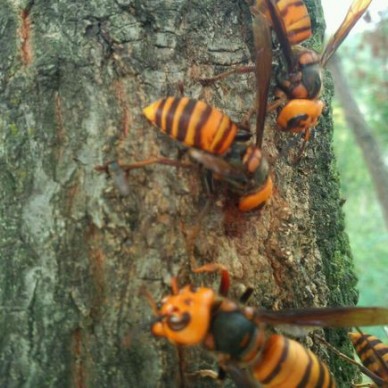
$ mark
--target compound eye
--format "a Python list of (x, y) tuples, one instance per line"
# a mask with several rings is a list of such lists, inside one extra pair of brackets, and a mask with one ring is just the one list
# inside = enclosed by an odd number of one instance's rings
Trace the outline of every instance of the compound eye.
[(170, 329), (174, 331), (180, 331), (184, 329), (189, 323), (191, 318), (190, 319), (190, 314), (186, 312), (181, 315), (182, 316), (172, 315), (167, 318), (167, 324)]

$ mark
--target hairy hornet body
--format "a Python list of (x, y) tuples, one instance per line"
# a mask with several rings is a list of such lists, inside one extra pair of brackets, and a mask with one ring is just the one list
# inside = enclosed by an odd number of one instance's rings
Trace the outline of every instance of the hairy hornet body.
[(280, 90), (286, 95), (288, 99), (314, 99), (319, 97), (322, 87), (322, 68), (320, 62), (320, 58), (319, 54), (312, 50), (309, 50), (300, 46), (296, 46), (292, 51), (296, 58), (296, 66), (294, 71), (290, 72), (278, 72), (277, 79), (277, 83)]
[(224, 355), (220, 360), (220, 365), (226, 365), (226, 371), (229, 358), (237, 360), (239, 364), (249, 367), (253, 380), (259, 382), (266, 387), (311, 387), (318, 386), (324, 388), (335, 387), (335, 383), (327, 367), (311, 352), (295, 341), (280, 335), (271, 335), (266, 337), (261, 328), (254, 323), (250, 309), (242, 309), (229, 300), (224, 300), (214, 315), (209, 332), (204, 342), (206, 348)]
[(189, 147), (194, 147), (215, 154), (221, 155), (228, 151), (232, 145), (236, 137), (238, 130), (237, 125), (226, 115), (214, 108), (201, 101), (190, 99), (186, 97), (179, 98), (175, 97), (168, 97), (159, 100), (145, 108), (143, 112), (149, 121), (158, 127), (165, 133), (174, 139), (181, 142)]
[[(388, 386), (388, 346), (383, 344), (377, 337), (368, 334), (353, 332), (355, 333), (349, 333), (349, 337), (363, 365), (375, 375), (381, 379), (385, 384), (384, 386)], [(376, 381), (376, 386), (383, 386), (378, 382)], [(371, 377), (373, 381), (373, 375)]]
[(227, 182), (231, 191), (238, 195), (238, 207), (240, 211), (245, 212), (255, 209), (265, 204), (272, 195), (273, 189), (273, 184), (272, 179), (269, 173), (269, 165), (265, 158), (263, 158), (260, 149), (255, 146), (251, 145), (241, 149), (239, 153), (239, 147), (234, 147), (229, 154), (222, 158), (198, 150), (192, 149), (189, 152), (190, 157), (214, 173), (213, 176), (216, 180), (221, 180)]
[(241, 308), (231, 300), (217, 296), (213, 290), (202, 287), (195, 290), (191, 286), (186, 286), (176, 295), (169, 296), (163, 300), (160, 315), (166, 318), (152, 325), (152, 334), (158, 337), (165, 337), (173, 343), (179, 345), (192, 345), (203, 344), (208, 350), (216, 352), (219, 356), (219, 364), (227, 373), (229, 365), (235, 363), (242, 367), (249, 367), (251, 383), (260, 382), (265, 387), (291, 388), (296, 387), (314, 387), (327, 388), (336, 386), (327, 366), (323, 363), (310, 351), (297, 342), (280, 335), (270, 335), (267, 339), (262, 329), (254, 321), (254, 315), (251, 308)]
[(147, 107), (143, 111), (148, 120), (174, 139), (181, 142), (188, 147), (190, 157), (212, 172), (215, 179), (223, 180), (228, 183), (231, 190), (239, 196), (238, 205), (240, 211), (249, 211), (262, 205), (272, 196), (272, 181), (270, 176), (268, 163), (262, 156), (260, 149), (252, 145), (246, 144), (251, 134), (239, 131), (236, 124), (226, 115), (203, 102), (187, 98), (167, 97), (156, 102)]
[(287, 71), (278, 72), (277, 79), (279, 88), (284, 92), (289, 99), (298, 98), (306, 98), (311, 99), (317, 97), (320, 91), (322, 82), (321, 78), (320, 57), (315, 51), (307, 49), (298, 45), (312, 36), (311, 22), (306, 5), (301, 0), (257, 0), (258, 9), (262, 12), (269, 21), (277, 35), (287, 62)]
[[(327, 367), (311, 352), (295, 341), (280, 335), (265, 335), (265, 324), (284, 324), (343, 327), (354, 325), (357, 321), (364, 325), (382, 324), (388, 320), (388, 309), (378, 308), (331, 308), (273, 311), (259, 310), (249, 307), (240, 306), (226, 297), (229, 286), (229, 274), (223, 269), (220, 295), (210, 288), (187, 285), (179, 290), (175, 278), (172, 286), (173, 294), (166, 296), (158, 307), (152, 302), (156, 317), (151, 326), (151, 333), (157, 337), (164, 337), (174, 344), (191, 346), (201, 344), (208, 350), (216, 353), (220, 368), (231, 375), (234, 381), (241, 387), (252, 387), (259, 383), (266, 387), (290, 388), (297, 387), (335, 387), (335, 383)], [(205, 269), (211, 264), (196, 270), (196, 272), (213, 271)]]
[[(296, 45), (304, 41), (312, 36), (311, 21), (305, 4), (300, 0), (257, 0), (256, 3), (258, 11), (265, 16), (271, 26), (276, 30), (279, 28), (277, 24), (282, 23), (285, 36), (290, 45)], [(274, 7), (278, 10), (279, 16), (275, 18), (273, 16), (273, 10), (270, 6)]]
[(253, 28), (256, 52), (255, 71), (257, 83), (256, 109), (256, 139), (254, 144), (249, 132), (239, 130), (236, 124), (231, 121), (229, 117), (203, 102), (185, 98), (167, 97), (152, 104), (143, 111), (148, 120), (174, 139), (181, 142), (189, 148), (188, 153), (190, 157), (211, 172), (214, 179), (226, 182), (232, 192), (238, 196), (238, 207), (240, 211), (246, 212), (262, 206), (272, 195), (273, 189), (273, 183), (269, 171), (269, 166), (262, 153), (262, 146), (267, 105), (269, 85), (271, 77), (272, 62), (271, 38), (268, 24), (265, 18), (259, 13), (253, 18)]
[[(310, 50), (298, 45), (311, 35), (311, 24), (307, 9), (303, 1), (291, 0), (257, 0), (260, 9), (264, 9), (275, 31), (285, 58), (286, 68), (278, 72), (277, 81), (279, 89), (278, 96), (285, 95), (289, 100), (297, 99), (300, 107), (305, 106), (305, 114), (309, 116), (310, 128), (307, 124), (301, 127), (306, 132), (317, 123), (322, 110), (316, 105), (315, 109), (311, 109), (312, 105), (305, 100), (318, 100), (322, 87), (322, 70), (342, 42), (370, 4), (371, 0), (354, 0), (338, 30), (329, 41), (321, 55), (312, 50)], [(277, 123), (281, 129), (294, 131), (295, 126), (288, 124), (299, 120), (300, 111), (296, 110), (295, 116), (291, 117), (293, 109), (285, 105), (286, 113), (280, 112)], [(309, 139), (309, 133), (306, 133), (305, 140)], [(283, 120), (285, 115), (289, 120)], [(295, 28), (297, 24), (300, 28)]]

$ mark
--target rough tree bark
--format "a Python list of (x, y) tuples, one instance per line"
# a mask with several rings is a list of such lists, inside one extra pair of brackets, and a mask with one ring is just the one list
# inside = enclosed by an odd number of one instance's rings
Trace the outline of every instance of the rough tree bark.
[[(132, 172), (129, 177), (130, 193), (123, 198), (108, 177), (95, 171), (94, 166), (113, 159), (130, 162), (158, 155), (176, 157), (177, 145), (150, 126), (141, 114), (142, 107), (163, 96), (177, 94), (177, 84), (183, 80), (185, 95), (203, 99), (227, 113), (236, 121), (240, 120), (254, 102), (254, 79), (252, 75), (232, 77), (215, 86), (204, 88), (194, 79), (251, 61), (252, 41), (249, 7), (244, 0), (98, 0), (84, 1), (2, 0), (0, 4), (0, 94), (1, 220), (0, 386), (13, 387), (156, 387), (179, 386), (185, 379), (187, 385), (214, 386), (214, 381), (187, 379), (186, 372), (209, 366), (209, 355), (200, 349), (184, 352), (184, 362), (179, 363), (177, 349), (163, 341), (153, 339), (144, 327), (153, 314), (139, 290), (144, 286), (157, 299), (168, 292), (170, 276), (180, 274), (181, 280), (216, 285), (215, 276), (192, 276), (186, 238), (206, 200), (199, 171), (155, 166)], [(273, 132), (274, 115), (269, 116), (265, 139), (265, 151), (271, 163), (277, 191), (265, 209), (247, 214), (235, 212), (223, 192), (211, 204), (195, 241), (194, 251), (197, 264), (217, 261), (231, 270), (235, 295), (246, 286), (253, 286), (255, 291), (250, 303), (272, 309), (292, 307), (352, 304), (357, 300), (350, 250), (344, 228), (336, 169), (330, 144), (332, 123), (328, 112), (320, 120), (316, 138), (312, 141), (299, 165), (291, 166), (280, 152), (290, 142), (290, 135)], [(332, 361), (331, 366), (341, 386), (347, 386), (355, 372), (348, 366)], [(323, 31), (322, 13), (315, 0), (308, 3), (316, 31)], [(330, 335), (336, 345), (345, 341), (344, 331), (332, 331)], [(314, 349), (323, 357), (328, 357), (326, 350), (315, 345)], [(330, 86), (323, 96), (330, 108)], [(322, 40), (317, 36), (313, 43), (319, 48)]]

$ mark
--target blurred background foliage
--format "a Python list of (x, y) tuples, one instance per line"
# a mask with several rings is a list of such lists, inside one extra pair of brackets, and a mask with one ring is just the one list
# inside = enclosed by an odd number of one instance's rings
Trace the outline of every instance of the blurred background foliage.
[[(343, 109), (335, 97), (333, 106), (334, 112), (334, 147), (340, 174), (342, 195), (345, 201), (343, 206), (346, 217), (346, 229), (349, 236), (353, 252), (356, 271), (359, 281), (358, 286), (360, 293), (359, 305), (379, 305), (388, 306), (388, 227), (384, 222), (381, 206), (376, 195), (375, 187), (353, 133), (346, 123)], [(341, 59), (347, 79), (359, 107), (363, 114), (372, 134), (378, 142), (386, 168), (388, 164), (388, 10), (377, 15), (379, 20), (370, 20), (370, 28), (362, 33), (350, 34), (339, 50), (339, 55)], [(388, 343), (386, 334), (382, 327), (367, 331), (381, 338), (383, 342)]]

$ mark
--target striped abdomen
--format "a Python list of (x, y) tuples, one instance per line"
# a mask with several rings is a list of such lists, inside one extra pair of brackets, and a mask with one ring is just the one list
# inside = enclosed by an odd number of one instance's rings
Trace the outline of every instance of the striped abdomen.
[(331, 388), (337, 386), (326, 365), (323, 363), (310, 351), (297, 342), (280, 335), (271, 335), (268, 339), (264, 347), (263, 352), (257, 362), (252, 368), (254, 376), (264, 387), (291, 388), (314, 388)]
[(246, 212), (262, 206), (269, 200), (273, 193), (273, 184), (271, 176), (269, 174), (269, 169), (268, 162), (263, 157), (260, 149), (256, 147), (251, 146), (247, 148), (243, 161), (244, 167), (248, 174), (252, 176), (252, 181), (253, 189), (248, 190), (240, 197), (238, 206), (240, 211)]
[(159, 100), (145, 108), (143, 112), (150, 121), (171, 137), (183, 143), (188, 146), (193, 147), (216, 154), (223, 154), (230, 148), (236, 136), (238, 128), (230, 119), (229, 117), (212, 107), (201, 101), (190, 99), (186, 97), (180, 98), (168, 97), (163, 99)]
[(350, 339), (358, 355), (364, 366), (374, 373), (386, 382), (388, 382), (388, 346), (383, 344), (377, 337), (370, 335), (366, 334), (354, 333), (349, 333)]
[(311, 21), (308, 12), (307, 8), (302, 0), (277, 0), (276, 3), (283, 21), (287, 34), (287, 38), (291, 45), (295, 45), (309, 38), (312, 34), (311, 25)]
[(305, 131), (315, 126), (316, 125), (324, 107), (324, 103), (320, 100), (295, 99), (288, 102), (281, 111), (277, 119), (277, 123), (282, 130), (297, 133)]

